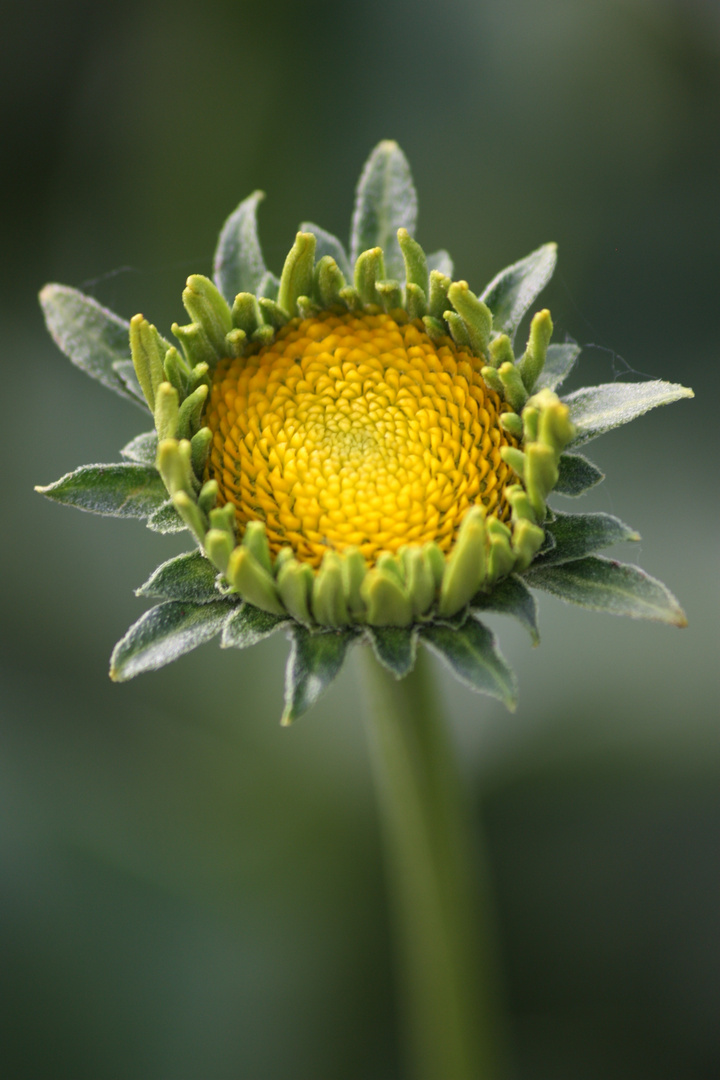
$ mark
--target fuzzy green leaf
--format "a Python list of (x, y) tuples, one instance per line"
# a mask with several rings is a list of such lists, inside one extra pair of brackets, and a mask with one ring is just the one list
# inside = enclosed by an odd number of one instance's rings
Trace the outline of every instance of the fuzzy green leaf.
[(694, 396), (693, 391), (680, 385), (658, 380), (653, 380), (642, 383), (613, 383), (580, 389), (566, 396), (563, 400), (570, 410), (570, 417), (576, 428), (576, 434), (569, 446), (579, 446), (608, 431), (631, 421), (656, 407)]
[(120, 452), (123, 457), (131, 461), (151, 467), (155, 467), (158, 443), (157, 432), (153, 431), (140, 434), (130, 441)]
[(147, 403), (135, 370), (134, 364), (132, 360), (118, 360), (113, 363), (113, 368), (120, 378), (122, 382), (133, 398), (145, 408), (147, 409)]
[(45, 487), (38, 486), (35, 490), (58, 502), (101, 515), (120, 517), (147, 518), (167, 499), (167, 492), (158, 471), (154, 468), (133, 463), (112, 464), (83, 466)]
[(353, 272), (345, 249), (341, 241), (335, 236), (314, 223), (304, 221), (299, 227), (299, 231), (313, 233), (316, 238), (315, 263), (319, 262), (322, 257), (329, 255), (334, 259), (347, 282), (353, 281)]
[(640, 535), (616, 517), (603, 513), (594, 513), (583, 515), (563, 514), (556, 512), (554, 519), (547, 527), (555, 542), (554, 546), (538, 557), (532, 567), (542, 568), (579, 559), (598, 550), (619, 542), (640, 540)]
[(350, 248), (350, 260), (353, 267), (360, 253), (377, 246), (383, 248), (387, 279), (405, 280), (404, 262), (397, 238), (397, 230), (403, 226), (414, 237), (417, 214), (417, 198), (408, 161), (396, 142), (386, 140), (377, 145), (366, 162), (358, 184), (352, 221)]
[(567, 377), (573, 368), (581, 351), (581, 347), (572, 341), (560, 344), (550, 344), (547, 349), (546, 359), (542, 370), (535, 383), (534, 392), (544, 388), (554, 391)]
[(448, 252), (443, 249), (439, 250), (427, 256), (427, 263), (428, 273), (435, 270), (452, 279), (454, 271), (454, 266), (452, 258)]
[(213, 638), (220, 633), (229, 614), (234, 610), (236, 603), (226, 598), (219, 598), (213, 603), (196, 604), (183, 601), (168, 601), (149, 610), (133, 625), (115, 647), (111, 657), (110, 675), (114, 681), (126, 681), (144, 672), (158, 669)]
[(582, 455), (576, 454), (561, 454), (558, 463), (558, 479), (552, 494), (558, 493), (570, 497), (577, 497), (604, 480), (605, 476), (597, 467)]
[(187, 524), (182, 519), (173, 503), (171, 499), (166, 499), (150, 516), (147, 521), (147, 527), (153, 531), (161, 533), (175, 533), (183, 531), (188, 528)]
[(591, 555), (576, 561), (545, 568), (533, 566), (525, 575), (527, 583), (534, 588), (542, 589), (563, 600), (606, 613), (656, 620), (680, 627), (687, 625), (687, 620), (678, 602), (665, 585), (648, 575), (638, 567)]
[(518, 619), (530, 634), (533, 644), (537, 644), (540, 640), (537, 617), (538, 613), (536, 600), (521, 578), (515, 575), (511, 575), (500, 582), (487, 594), (479, 592), (470, 603), (470, 611), (474, 618), (484, 613), (494, 613), (512, 616)]
[(458, 678), (473, 690), (498, 698), (511, 710), (515, 708), (516, 690), (516, 680), (513, 672), (497, 650), (495, 637), (488, 628), (473, 617), (465, 621), (461, 627), (455, 629), (441, 624), (428, 624), (420, 629), (421, 638), (433, 651), (437, 653)]
[(262, 610), (245, 601), (225, 625), (221, 641), (221, 647), (247, 648), (254, 645), (275, 633), (278, 630), (289, 626), (291, 622), (287, 617), (278, 616)]
[(48, 284), (42, 290), (39, 297), (48, 330), (57, 346), (79, 368), (121, 396), (147, 409), (143, 395), (130, 388), (114, 366), (118, 362), (131, 362), (129, 339), (129, 323), (78, 290), (58, 284)]
[(206, 603), (216, 601), (219, 595), (215, 585), (218, 571), (198, 549), (171, 559), (160, 565), (153, 573), (145, 584), (135, 591), (137, 596), (156, 597), (169, 600), (180, 600), (198, 603)]
[(296, 623), (291, 632), (291, 651), (287, 663), (285, 681), (285, 707), (282, 723), (287, 726), (309, 709), (329, 686), (339, 673), (349, 646), (357, 638), (354, 630), (347, 630), (313, 633)]
[(219, 236), (213, 263), (214, 283), (231, 306), (237, 294), (241, 292), (255, 293), (266, 271), (257, 231), (257, 208), (264, 195), (262, 191), (256, 191), (239, 204), (235, 211), (226, 219)]
[(365, 631), (374, 653), (379, 662), (399, 680), (411, 672), (415, 665), (417, 645), (417, 634), (411, 627), (406, 628), (394, 627), (369, 627)]
[(502, 270), (486, 287), (480, 298), (493, 311), (493, 326), (496, 331), (503, 332), (513, 338), (516, 330), (524, 315), (552, 276), (557, 258), (557, 246), (553, 242), (542, 246), (523, 259)]

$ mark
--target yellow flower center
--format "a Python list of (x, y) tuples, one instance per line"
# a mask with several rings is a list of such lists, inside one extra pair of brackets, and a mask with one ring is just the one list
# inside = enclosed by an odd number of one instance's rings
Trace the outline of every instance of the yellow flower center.
[(234, 503), (240, 532), (247, 521), (263, 520), (273, 554), (289, 544), (298, 558), (318, 568), (327, 549), (359, 548), (371, 566), (382, 552), (396, 553), (404, 544), (434, 541), (448, 553), (467, 509), (478, 503), (503, 520), (511, 514), (503, 490), (516, 479), (500, 455), (500, 447), (516, 443), (499, 425), (499, 414), (508, 408), (482, 380), (479, 359), (447, 340), (434, 345), (420, 321), (402, 321), (402, 315), (324, 313), (310, 319), (292, 319), (271, 343), (240, 359), (223, 359), (216, 368), (204, 421), (214, 434), (206, 475), (219, 484), (219, 504)]

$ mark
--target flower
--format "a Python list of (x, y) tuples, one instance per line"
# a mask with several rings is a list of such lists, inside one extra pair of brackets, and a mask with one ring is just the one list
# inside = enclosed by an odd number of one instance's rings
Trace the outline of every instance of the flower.
[(340, 241), (314, 224), (302, 225), (278, 279), (266, 269), (257, 236), (258, 191), (242, 202), (221, 229), (212, 280), (199, 274), (189, 277), (182, 299), (192, 322), (171, 328), (180, 348), (172, 345), (140, 314), (128, 323), (72, 288), (48, 285), (40, 296), (50, 333), (69, 358), (108, 387), (151, 410), (156, 430), (139, 436), (121, 451), (124, 463), (82, 467), (39, 491), (54, 499), (100, 513), (141, 517), (156, 531), (191, 530), (199, 549), (161, 564), (138, 594), (162, 599), (130, 629), (114, 650), (110, 674), (118, 681), (160, 666), (220, 633), (223, 646), (245, 647), (283, 627), (293, 640), (287, 675), (286, 723), (305, 710), (334, 679), (351, 644), (364, 640), (398, 678), (412, 670), (418, 641), (437, 651), (465, 683), (513, 704), (515, 680), (481, 617), (495, 610), (519, 617), (537, 642), (535, 587), (591, 608), (684, 625), (685, 617), (671, 592), (641, 570), (594, 554), (616, 541), (640, 537), (610, 514), (570, 515), (547, 507), (551, 492), (577, 497), (604, 478), (598, 469), (574, 450), (595, 436), (692, 391), (659, 380), (592, 387), (559, 398), (556, 392), (581, 352), (575, 342), (553, 343), (549, 310), (532, 316), (526, 348), (516, 357), (515, 332), (556, 266), (556, 245), (547, 244), (500, 273), (478, 296), (453, 275), (452, 261), (444, 250), (428, 257), (414, 237), (417, 202), (408, 164), (396, 143), (382, 141), (371, 154), (358, 184), (348, 257)]

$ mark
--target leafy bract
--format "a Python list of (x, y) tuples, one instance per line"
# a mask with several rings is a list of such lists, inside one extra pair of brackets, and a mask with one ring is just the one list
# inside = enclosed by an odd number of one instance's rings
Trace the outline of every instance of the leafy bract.
[(147, 519), (167, 500), (167, 492), (159, 473), (155, 468), (128, 462), (114, 464), (85, 465), (44, 487), (38, 486), (35, 490), (58, 502), (101, 515)]
[(571, 497), (579, 496), (599, 483), (604, 479), (604, 474), (592, 463), (582, 455), (576, 454), (561, 454), (558, 463), (558, 479), (552, 493), (557, 493)]
[(338, 238), (321, 227), (311, 222), (303, 222), (300, 226), (300, 231), (313, 233), (317, 241), (315, 253), (316, 263), (323, 257), (328, 255), (334, 258), (339, 268), (348, 282), (352, 282), (353, 274), (349, 260), (343, 244)]
[(440, 624), (428, 624), (420, 628), (421, 639), (436, 652), (457, 677), (472, 689), (498, 698), (511, 710), (515, 708), (516, 692), (516, 682), (514, 674), (498, 651), (495, 637), (488, 628), (474, 618), (469, 618), (460, 626), (456, 628)]
[(220, 597), (212, 603), (195, 603), (183, 601), (168, 601), (149, 610), (133, 625), (115, 647), (111, 659), (110, 675), (114, 681), (125, 681), (147, 671), (158, 669), (213, 638), (220, 633), (228, 616), (236, 608), (236, 601)]
[(608, 431), (631, 421), (656, 407), (694, 396), (693, 391), (681, 385), (658, 380), (639, 383), (626, 383), (618, 382), (580, 389), (566, 396), (563, 401), (569, 407), (570, 417), (576, 429), (576, 434), (569, 446), (579, 446)]
[(659, 621), (680, 627), (687, 625), (687, 619), (676, 599), (666, 586), (635, 566), (621, 563), (598, 556), (591, 555), (578, 560), (545, 568), (535, 564), (525, 576), (531, 587), (542, 589), (561, 599), (601, 612)]
[(256, 293), (266, 271), (257, 231), (257, 208), (264, 195), (263, 191), (255, 191), (240, 203), (236, 209), (226, 220), (220, 232), (213, 263), (214, 283), (231, 306), (238, 292)]
[(281, 723), (287, 726), (309, 709), (329, 686), (339, 673), (349, 646), (356, 639), (356, 632), (352, 629), (314, 633), (296, 623), (291, 630), (291, 650), (286, 669), (285, 686), (285, 707)]
[(278, 630), (291, 624), (291, 619), (266, 612), (245, 601), (230, 618), (225, 625), (221, 641), (221, 647), (245, 648), (256, 644), (273, 634)]
[(539, 635), (537, 617), (537, 603), (533, 595), (518, 575), (512, 575), (499, 583), (488, 593), (478, 593), (470, 602), (470, 612), (475, 617), (487, 612), (508, 615), (517, 618), (528, 631), (535, 645), (539, 642)]
[(155, 467), (157, 455), (158, 439), (157, 434), (155, 430), (138, 435), (119, 451), (123, 457), (131, 461), (151, 467)]
[(448, 277), (453, 278), (454, 266), (452, 258), (445, 249), (441, 249), (427, 256), (427, 266), (428, 272), (436, 270)]
[(139, 596), (156, 597), (169, 600), (185, 600), (197, 603), (206, 603), (216, 601), (219, 595), (216, 588), (217, 570), (201, 551), (196, 550), (175, 557), (158, 566), (146, 583), (135, 592)]
[(368, 626), (365, 632), (375, 655), (378, 661), (397, 678), (401, 679), (413, 669), (416, 660), (417, 634), (413, 627), (372, 627)]
[(604, 513), (594, 513), (583, 515), (564, 514), (556, 512), (553, 520), (547, 527), (555, 542), (553, 547), (539, 556), (533, 566), (543, 567), (567, 562), (581, 558), (598, 550), (622, 541), (640, 541), (640, 534), (615, 517)]
[(554, 391), (567, 378), (574, 366), (581, 351), (580, 346), (573, 342), (549, 344), (547, 351), (545, 363), (535, 385), (535, 391), (545, 388)]
[(129, 338), (129, 323), (78, 290), (68, 286), (49, 284), (42, 289), (39, 297), (48, 330), (57, 346), (76, 366), (121, 396), (147, 409), (144, 397), (128, 384), (114, 365), (131, 361)]
[(161, 533), (174, 533), (186, 530), (188, 526), (180, 516), (174, 504), (171, 499), (166, 499), (149, 517), (147, 521), (147, 527), (153, 531)]
[(557, 244), (549, 243), (542, 246), (523, 259), (505, 268), (490, 282), (479, 298), (489, 307), (493, 314), (493, 326), (495, 330), (506, 333), (513, 338), (519, 324), (535, 299), (550, 279), (554, 271), (557, 258)]
[(405, 227), (412, 237), (415, 230), (417, 214), (417, 198), (409, 164), (396, 142), (387, 140), (378, 144), (366, 162), (358, 184), (351, 227), (350, 260), (352, 266), (363, 251), (378, 246), (383, 249), (387, 278), (403, 280), (405, 275), (404, 262), (397, 238), (398, 228)]

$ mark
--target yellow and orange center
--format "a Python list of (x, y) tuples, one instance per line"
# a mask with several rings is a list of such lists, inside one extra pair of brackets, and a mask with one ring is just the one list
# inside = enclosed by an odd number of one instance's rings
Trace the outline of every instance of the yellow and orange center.
[(298, 558), (318, 568), (327, 549), (359, 548), (371, 566), (382, 552), (396, 553), (404, 544), (435, 541), (447, 554), (468, 508), (478, 503), (503, 520), (510, 516), (504, 492), (515, 476), (500, 457), (500, 447), (515, 444), (499, 425), (499, 414), (508, 408), (480, 377), (480, 360), (451, 342), (434, 345), (420, 321), (403, 321), (385, 314), (335, 314), (328, 311), (308, 320), (293, 319), (269, 344), (240, 359), (225, 359), (216, 367), (204, 422), (214, 434), (205, 477), (219, 482), (219, 504), (234, 503), (240, 533), (248, 520), (264, 521), (272, 553), (290, 545)]

